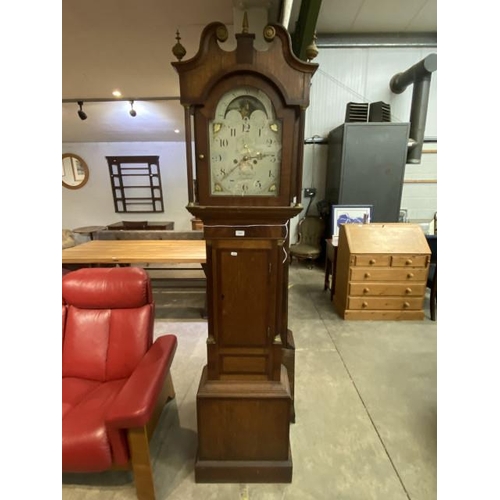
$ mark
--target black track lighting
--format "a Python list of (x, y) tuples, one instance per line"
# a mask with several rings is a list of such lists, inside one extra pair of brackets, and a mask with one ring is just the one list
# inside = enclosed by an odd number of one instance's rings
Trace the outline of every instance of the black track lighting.
[(138, 114), (137, 113), (133, 108), (134, 101), (132, 99), (130, 102), (129, 100), (131, 107), (131, 108), (129, 112), (129, 114), (133, 117), (134, 117)]
[(78, 112), (78, 116), (79, 116), (81, 120), (83, 120), (87, 119), (87, 115), (86, 114), (82, 109), (83, 105), (83, 101), (78, 101), (78, 106), (79, 104), (80, 108)]

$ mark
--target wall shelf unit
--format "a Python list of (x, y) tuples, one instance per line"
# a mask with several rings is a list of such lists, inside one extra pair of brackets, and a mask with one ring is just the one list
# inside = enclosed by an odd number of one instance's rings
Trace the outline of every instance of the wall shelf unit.
[(164, 208), (159, 161), (159, 156), (106, 156), (108, 163), (112, 192), (116, 213), (149, 213), (164, 212)]

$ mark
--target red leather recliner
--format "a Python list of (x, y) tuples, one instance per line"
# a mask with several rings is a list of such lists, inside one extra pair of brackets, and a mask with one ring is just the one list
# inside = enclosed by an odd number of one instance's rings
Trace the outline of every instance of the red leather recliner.
[(98, 472), (110, 469), (133, 469), (138, 499), (155, 499), (153, 478), (149, 452), (149, 441), (165, 403), (175, 395), (169, 370), (177, 347), (176, 335), (161, 336), (153, 344), (154, 308), (150, 279), (141, 267), (117, 267), (113, 268), (87, 268), (74, 271), (62, 277), (62, 464), (63, 472)]

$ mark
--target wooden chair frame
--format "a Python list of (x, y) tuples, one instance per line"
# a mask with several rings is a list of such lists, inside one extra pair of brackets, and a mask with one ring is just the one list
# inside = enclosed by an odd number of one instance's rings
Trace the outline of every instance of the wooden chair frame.
[(154, 476), (151, 462), (150, 449), (149, 444), (153, 436), (162, 412), (166, 404), (171, 400), (175, 398), (175, 391), (170, 371), (166, 378), (154, 411), (150, 420), (145, 426), (141, 427), (131, 428), (127, 430), (127, 436), (131, 457), (127, 466), (113, 466), (110, 470), (132, 470), (138, 500), (156, 500), (154, 482)]

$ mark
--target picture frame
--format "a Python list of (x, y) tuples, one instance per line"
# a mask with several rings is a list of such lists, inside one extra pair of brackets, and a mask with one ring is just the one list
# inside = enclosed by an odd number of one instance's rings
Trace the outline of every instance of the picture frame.
[(356, 223), (361, 224), (370, 222), (372, 217), (373, 205), (331, 205), (331, 212), (332, 237), (338, 237), (339, 235), (340, 225), (348, 223)]
[(85, 171), (79, 160), (75, 158), (71, 158), (73, 171), (73, 174), (75, 181), (82, 181), (85, 177)]

